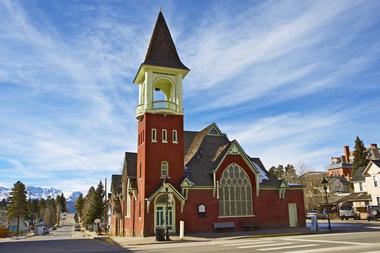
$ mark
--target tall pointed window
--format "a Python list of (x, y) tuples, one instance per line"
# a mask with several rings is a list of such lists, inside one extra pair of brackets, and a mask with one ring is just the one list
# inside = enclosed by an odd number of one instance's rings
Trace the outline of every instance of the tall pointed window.
[(163, 129), (162, 132), (162, 141), (163, 143), (167, 143), (167, 129)]
[(164, 178), (169, 177), (169, 165), (167, 161), (162, 161), (161, 164), (161, 178)]
[(245, 171), (241, 167), (236, 164), (232, 163), (224, 170), (221, 176), (219, 185), (220, 189), (219, 194), (219, 216), (243, 216), (252, 215), (252, 186), (249, 178)]
[(154, 128), (152, 128), (151, 134), (151, 138), (152, 142), (157, 142), (157, 130)]
[(177, 130), (172, 130), (172, 142), (174, 143), (178, 143), (178, 139)]

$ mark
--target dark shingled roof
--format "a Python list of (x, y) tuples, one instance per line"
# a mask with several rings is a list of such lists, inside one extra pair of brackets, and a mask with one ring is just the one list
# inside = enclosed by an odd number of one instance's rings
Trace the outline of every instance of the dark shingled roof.
[(376, 166), (380, 168), (380, 160), (371, 160)]
[(111, 187), (112, 193), (116, 194), (120, 194), (122, 192), (122, 188), (121, 181), (122, 175), (112, 175), (111, 182)]
[(137, 153), (127, 152), (125, 152), (125, 158), (124, 162), (123, 175), (125, 175), (130, 178), (135, 178), (137, 173)]
[(145, 60), (142, 64), (174, 68), (186, 70), (189, 70), (181, 61), (178, 55), (175, 45), (173, 41), (168, 27), (163, 15), (160, 10), (153, 32), (148, 49)]
[[(185, 138), (185, 142), (187, 138), (187, 141), (192, 140), (192, 144), (185, 144), (187, 147), (185, 155), (185, 166), (188, 171), (186, 176), (197, 186), (213, 186), (213, 181), (212, 176), (210, 172), (215, 169), (224, 155), (230, 145), (230, 141), (228, 139), (225, 135), (221, 136), (213, 136), (207, 135), (209, 128), (208, 127), (197, 133), (194, 137), (194, 132), (190, 132), (190, 137)], [(185, 135), (187, 134), (185, 131)]]
[(365, 180), (365, 176), (364, 178), (363, 173), (366, 167), (361, 167), (355, 172), (354, 176), (353, 176), (351, 181), (354, 182), (366, 181)]
[(326, 179), (328, 180), (330, 184), (335, 180), (339, 180), (341, 184), (342, 183), (344, 185), (348, 185), (351, 183), (343, 176), (332, 176), (334, 177), (330, 177)]

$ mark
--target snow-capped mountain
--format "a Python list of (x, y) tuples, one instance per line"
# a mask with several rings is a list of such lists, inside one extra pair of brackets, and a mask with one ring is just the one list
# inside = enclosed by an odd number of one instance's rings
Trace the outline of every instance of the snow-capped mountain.
[(66, 200), (69, 201), (76, 202), (76, 201), (79, 197), (81, 193), (82, 195), (82, 192), (76, 191), (77, 192), (72, 192), (67, 198), (66, 196)]
[(9, 197), (9, 193), (10, 189), (3, 187), (0, 186), (0, 201), (3, 199), (7, 199)]
[(50, 197), (54, 198), (57, 196), (62, 194), (62, 192), (63, 191), (52, 188), (44, 188), (31, 186), (27, 186), (28, 199), (29, 198), (35, 199), (39, 199), (43, 198), (45, 199), (50, 196)]
[(68, 212), (70, 213), (74, 213), (75, 211), (75, 203), (78, 198), (80, 194), (81, 194), (83, 193), (76, 191), (78, 192), (72, 192), (67, 198), (66, 196), (67, 203), (66, 201)]
[[(62, 193), (62, 192), (63, 191), (52, 188), (44, 188), (31, 186), (27, 186), (26, 188), (27, 194), (27, 198), (38, 199), (44, 198), (45, 199), (49, 196), (53, 198), (54, 198)], [(3, 187), (0, 186), (0, 200), (5, 199), (7, 199), (9, 196), (11, 189)]]
[[(45, 199), (50, 196), (50, 197), (54, 198), (58, 195), (62, 195), (62, 191), (54, 188), (44, 188), (31, 186), (27, 186), (26, 188), (27, 192), (27, 198), (38, 199), (44, 198)], [(65, 196), (66, 198), (67, 207), (69, 212), (75, 212), (75, 203), (81, 193), (82, 192), (72, 192), (69, 196)], [(0, 201), (3, 199), (7, 199), (9, 196), (11, 189), (3, 187), (0, 186)]]

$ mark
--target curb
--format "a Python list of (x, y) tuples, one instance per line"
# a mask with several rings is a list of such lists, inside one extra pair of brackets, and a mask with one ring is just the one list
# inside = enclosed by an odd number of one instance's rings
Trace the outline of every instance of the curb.
[[(132, 243), (119, 243), (116, 241), (111, 238), (113, 237), (105, 236), (100, 237), (96, 236), (93, 236), (93, 239), (99, 240), (107, 243), (111, 245), (122, 247), (131, 246), (147, 245), (158, 244), (183, 243), (198, 242), (205, 242), (213, 240), (217, 238), (209, 238), (201, 240), (185, 240), (187, 239), (181, 240), (159, 241), (148, 242), (136, 243), (130, 242)], [(332, 231), (313, 231), (299, 232), (289, 233), (267, 234), (261, 234), (246, 236), (242, 236), (236, 237), (230, 240), (246, 239), (251, 238), (255, 238), (278, 237), (286, 236), (309, 235), (327, 234), (338, 233), (342, 233), (349, 232), (351, 231), (338, 230), (334, 230)]]
[(131, 243), (121, 244), (116, 241), (112, 239), (112, 237), (105, 236), (103, 237), (94, 237), (93, 239), (99, 240), (107, 243), (111, 245), (122, 247), (129, 246), (149, 245), (156, 244), (162, 244), (181, 243), (200, 242), (211, 241), (211, 239), (203, 240), (179, 240), (161, 241), (156, 241), (144, 243)]
[(97, 240), (102, 241), (109, 244), (114, 246), (123, 247), (123, 246), (118, 243), (111, 238), (109, 237), (93, 237), (93, 239)]

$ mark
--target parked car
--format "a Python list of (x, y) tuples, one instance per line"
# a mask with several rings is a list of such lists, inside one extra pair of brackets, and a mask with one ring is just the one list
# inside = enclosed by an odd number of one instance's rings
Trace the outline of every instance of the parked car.
[(367, 210), (368, 216), (368, 221), (372, 220), (376, 220), (380, 218), (380, 206), (368, 206)]
[(327, 213), (323, 212), (319, 212), (318, 210), (310, 210), (308, 211), (307, 211), (306, 215), (306, 219), (311, 219), (312, 216), (316, 216), (319, 219), (327, 219)]
[(82, 231), (80, 229), (80, 225), (79, 224), (75, 224), (74, 231)]
[(360, 214), (356, 209), (356, 208), (350, 205), (343, 205), (345, 206), (341, 206), (339, 210), (339, 216), (343, 221), (344, 219), (348, 220), (349, 218), (360, 219)]
[(306, 217), (307, 219), (311, 219), (311, 217), (316, 216), (318, 217), (319, 211), (315, 210), (309, 210), (308, 212), (307, 210)]

